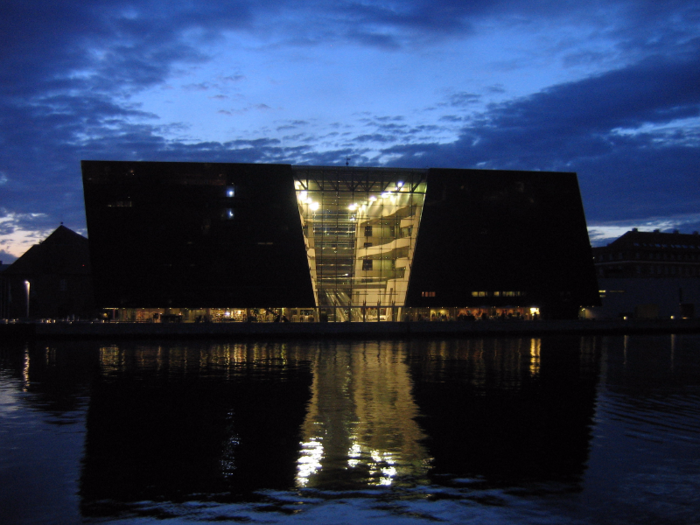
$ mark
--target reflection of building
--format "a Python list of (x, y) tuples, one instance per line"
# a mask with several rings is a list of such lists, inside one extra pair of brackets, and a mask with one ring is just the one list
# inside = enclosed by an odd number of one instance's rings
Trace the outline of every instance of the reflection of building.
[(5, 318), (22, 318), (26, 317), (57, 318), (72, 316), (90, 318), (94, 313), (94, 309), (88, 240), (80, 235), (61, 225), (42, 242), (32, 247), (0, 275), (2, 290), (1, 316)]
[(238, 501), (241, 496), (261, 489), (284, 490), (294, 487), (301, 426), (309, 399), (310, 373), (304, 362), (309, 361), (305, 350), (285, 346), (282, 354), (279, 346), (256, 343), (245, 344), (153, 345), (135, 343), (101, 347), (99, 353), (99, 373), (91, 382), (84, 453), (80, 482), (81, 512), (88, 517), (144, 513), (143, 502), (179, 502), (191, 500)]
[(131, 319), (177, 314), (185, 320), (212, 320), (285, 315), (291, 320), (372, 321), (506, 314), (524, 317), (539, 311), (546, 317), (575, 317), (580, 306), (597, 304), (597, 290), (576, 174), (566, 173), (297, 166), (284, 165), (83, 161), (82, 166), (88, 224), (98, 304)]
[(317, 354), (313, 364), (313, 381), (307, 415), (302, 428), (302, 452), (299, 462), (297, 485), (303, 487), (346, 489), (362, 489), (368, 486), (389, 486), (404, 478), (423, 479), (430, 467), (430, 460), (421, 442), (426, 437), (415, 420), (420, 414), (412, 398), (412, 386), (408, 368), (404, 362), (404, 352), (396, 353), (376, 343), (366, 343), (343, 351), (325, 352), (322, 348)]
[(633, 229), (605, 247), (594, 248), (593, 252), (600, 290), (602, 306), (589, 312), (593, 317), (617, 317), (621, 316), (645, 318), (668, 317), (694, 317), (700, 306), (700, 236), (696, 231), (692, 234), (651, 232), (643, 232)]
[(586, 469), (596, 397), (600, 350), (595, 338), (560, 337), (540, 339), (496, 338), (440, 341), (417, 345), (408, 361), (413, 387), (413, 399), (423, 417), (419, 421), (429, 439), (426, 443), (433, 460), (429, 475), (435, 479), (448, 474), (500, 485), (559, 481), (579, 485)]

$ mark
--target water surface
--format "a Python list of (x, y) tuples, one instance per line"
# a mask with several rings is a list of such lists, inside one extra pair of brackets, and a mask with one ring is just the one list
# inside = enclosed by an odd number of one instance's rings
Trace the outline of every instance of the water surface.
[(193, 523), (215, 521), (277, 523), (558, 523), (698, 523), (700, 502), (700, 335), (666, 336), (499, 338), (393, 341), (306, 341), (68, 342), (0, 344), (0, 510), (3, 523)]

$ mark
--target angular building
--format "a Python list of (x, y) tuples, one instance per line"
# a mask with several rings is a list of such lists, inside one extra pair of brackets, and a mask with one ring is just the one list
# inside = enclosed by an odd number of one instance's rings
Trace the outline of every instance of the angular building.
[(344, 322), (444, 319), (504, 316), (562, 318), (576, 317), (581, 306), (598, 305), (597, 285), (576, 174), (570, 173), (472, 170), (300, 166), (263, 164), (82, 161), (83, 181), (97, 303), (129, 319), (233, 320), (251, 317)]

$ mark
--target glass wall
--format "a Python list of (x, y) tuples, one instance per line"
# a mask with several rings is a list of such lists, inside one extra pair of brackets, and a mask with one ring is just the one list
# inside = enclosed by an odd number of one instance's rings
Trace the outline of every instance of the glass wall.
[(400, 320), (405, 300), (414, 249), (425, 197), (427, 170), (393, 170), (389, 168), (319, 167), (294, 166), (295, 185), (314, 291), (321, 321), (352, 322)]

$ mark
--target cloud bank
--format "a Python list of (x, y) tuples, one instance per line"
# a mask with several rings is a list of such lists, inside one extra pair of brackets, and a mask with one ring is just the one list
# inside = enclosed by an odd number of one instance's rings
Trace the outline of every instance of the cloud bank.
[(102, 0), (90, 3), (9, 0), (0, 5), (0, 206), (0, 249), (11, 256), (22, 254), (27, 243), (63, 222), (73, 229), (85, 231), (79, 160), (112, 159), (298, 163), (374, 165), (577, 171), (592, 232), (619, 225), (658, 225), (700, 230), (700, 147), (700, 6), (690, 1), (655, 2), (623, 0), (591, 3), (540, 1), (391, 1), (378, 4), (351, 2), (238, 1), (217, 5), (186, 2)]

